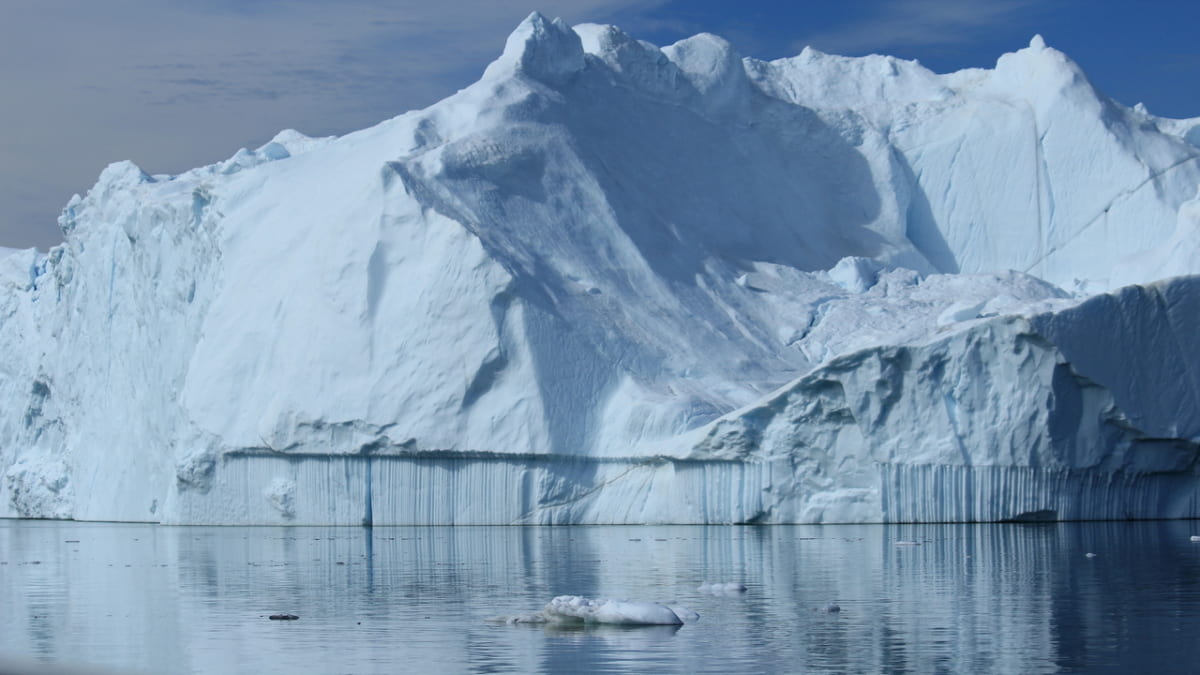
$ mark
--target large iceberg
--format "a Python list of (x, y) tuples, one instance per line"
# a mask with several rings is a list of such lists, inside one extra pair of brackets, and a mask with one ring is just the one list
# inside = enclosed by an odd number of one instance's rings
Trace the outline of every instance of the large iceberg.
[(433, 106), (343, 137), (315, 139), (288, 130), (260, 148), (184, 174), (152, 177), (128, 161), (111, 165), (88, 195), (71, 199), (60, 220), (66, 241), (48, 252), (0, 250), (0, 516), (233, 524), (889, 522), (1200, 516), (1200, 361), (1193, 346), (1200, 324), (1200, 251), (1200, 120), (1165, 120), (1097, 93), (1076, 65), (1040, 40), (984, 69), (940, 75), (892, 57), (845, 58), (812, 51), (771, 63), (741, 58), (725, 40), (702, 34), (661, 49), (606, 26), (569, 26), (534, 14), (518, 27), (480, 81)]

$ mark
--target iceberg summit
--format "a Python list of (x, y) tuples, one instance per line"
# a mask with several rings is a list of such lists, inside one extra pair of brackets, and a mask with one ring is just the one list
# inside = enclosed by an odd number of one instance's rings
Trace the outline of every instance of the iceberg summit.
[(915, 62), (880, 56), (848, 58), (813, 51), (770, 62), (741, 58), (729, 42), (705, 33), (659, 49), (606, 25), (566, 25), (534, 13), (519, 26), (479, 81), (433, 106), (336, 139), (285, 131), (264, 146), (179, 175), (149, 175), (128, 161), (110, 165), (85, 197), (74, 196), (59, 218), (65, 241), (48, 251), (0, 249), (0, 516), (202, 524), (487, 524), (940, 522), (1200, 517), (1200, 268), (1200, 119), (1170, 120), (1117, 104), (1094, 89), (1077, 65), (1036, 36), (1027, 48), (1000, 57), (994, 68), (935, 74)]

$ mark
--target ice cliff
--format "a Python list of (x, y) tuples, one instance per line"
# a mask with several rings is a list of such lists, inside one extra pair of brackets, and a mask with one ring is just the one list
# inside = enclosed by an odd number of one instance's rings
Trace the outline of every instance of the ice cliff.
[(742, 58), (718, 36), (700, 35), (661, 49), (606, 26), (568, 26), (535, 14), (518, 27), (480, 81), (437, 104), (340, 138), (312, 139), (291, 131), (221, 163), (172, 176), (151, 176), (127, 161), (108, 167), (88, 195), (72, 199), (59, 219), (66, 241), (48, 252), (0, 250), (0, 515), (198, 523), (547, 523), (931, 521), (1199, 516), (1200, 367), (1193, 340), (1199, 328), (1200, 223), (1200, 120), (1166, 120), (1107, 100), (1069, 59), (1040, 41), (999, 59), (995, 68), (939, 75), (892, 57), (845, 58), (812, 51), (770, 63)]

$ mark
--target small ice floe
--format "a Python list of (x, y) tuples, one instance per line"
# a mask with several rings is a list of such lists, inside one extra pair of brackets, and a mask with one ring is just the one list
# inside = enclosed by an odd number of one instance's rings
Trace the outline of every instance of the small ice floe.
[(554, 597), (539, 614), (491, 617), (487, 621), (494, 623), (519, 624), (591, 624), (629, 626), (680, 625), (697, 621), (700, 614), (682, 607), (673, 607), (651, 602), (588, 598), (581, 596), (563, 596)]
[(698, 588), (699, 592), (714, 595), (735, 595), (746, 592), (747, 588), (745, 585), (738, 582), (723, 582), (713, 583), (705, 581)]
[(568, 622), (575, 621), (579, 622), (618, 625), (679, 625), (685, 622), (671, 607), (651, 602), (604, 599), (592, 599), (581, 596), (558, 596), (550, 601), (542, 611), (551, 621)]
[(1200, 542), (1200, 535), (1193, 535), (1190, 537), (1190, 541), (1195, 542)]
[(907, 541), (904, 540), (895, 542), (895, 546), (920, 546), (921, 544), (915, 541)]
[(1087, 552), (1086, 554), (1085, 552), (1085, 557), (1090, 558), (1096, 558), (1098, 554), (1097, 554), (1093, 552)]

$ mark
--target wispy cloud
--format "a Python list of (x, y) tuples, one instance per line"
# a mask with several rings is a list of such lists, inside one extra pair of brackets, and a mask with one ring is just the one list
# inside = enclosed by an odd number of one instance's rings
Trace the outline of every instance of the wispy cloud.
[(1038, 0), (909, 0), (905, 2), (880, 3), (874, 12), (865, 14), (858, 20), (838, 28), (809, 34), (796, 41), (796, 52), (808, 45), (829, 53), (852, 55), (883, 53), (911, 48), (924, 48), (968, 44), (983, 31), (995, 29), (999, 24), (1016, 20), (1039, 6)]

